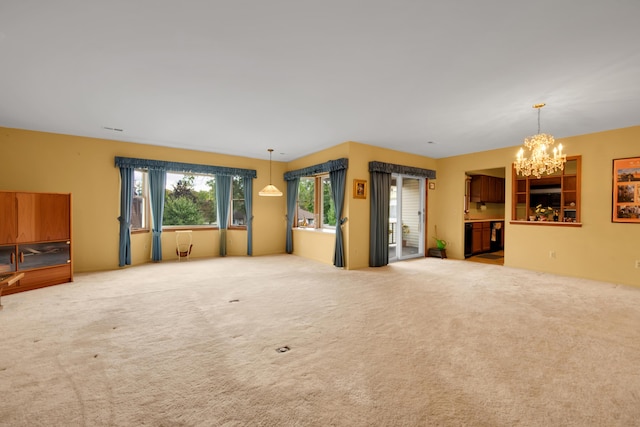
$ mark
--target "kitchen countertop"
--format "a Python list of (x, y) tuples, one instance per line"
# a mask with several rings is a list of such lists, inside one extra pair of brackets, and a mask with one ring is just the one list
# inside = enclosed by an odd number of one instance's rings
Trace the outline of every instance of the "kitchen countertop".
[(484, 222), (490, 222), (501, 221), (505, 221), (505, 219), (503, 218), (483, 218), (479, 219), (468, 219), (464, 220), (465, 223)]

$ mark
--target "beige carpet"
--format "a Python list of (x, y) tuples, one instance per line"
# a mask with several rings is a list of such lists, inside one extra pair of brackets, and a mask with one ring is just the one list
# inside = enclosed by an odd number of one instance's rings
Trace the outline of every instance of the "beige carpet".
[(346, 271), (289, 255), (201, 260), (155, 264), (108, 272), (77, 275), (74, 283), (3, 297), (4, 310), (0, 312), (0, 426), (578, 426), (627, 426), (640, 424), (640, 289), (469, 262), (429, 258), (397, 263), (384, 268)]

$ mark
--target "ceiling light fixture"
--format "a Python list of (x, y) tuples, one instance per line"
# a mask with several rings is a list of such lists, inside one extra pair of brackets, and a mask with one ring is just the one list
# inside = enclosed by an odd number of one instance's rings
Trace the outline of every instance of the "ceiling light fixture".
[(260, 191), (259, 192), (259, 196), (282, 196), (283, 194), (278, 188), (271, 184), (271, 165), (272, 159), (271, 161), (272, 152), (275, 150), (271, 149), (268, 149), (269, 155), (269, 171), (270, 169), (269, 178), (269, 184)]
[[(551, 174), (558, 170), (562, 170), (566, 161), (566, 154), (562, 154), (562, 143), (555, 147), (555, 141), (553, 136), (545, 133), (540, 133), (540, 109), (547, 104), (542, 103), (533, 105), (538, 111), (538, 134), (525, 138), (524, 145), (529, 151), (529, 156), (525, 157), (523, 147), (519, 150), (515, 164), (517, 173), (522, 176), (534, 176), (539, 179), (543, 173)], [(547, 149), (552, 149), (552, 157), (547, 151)]]

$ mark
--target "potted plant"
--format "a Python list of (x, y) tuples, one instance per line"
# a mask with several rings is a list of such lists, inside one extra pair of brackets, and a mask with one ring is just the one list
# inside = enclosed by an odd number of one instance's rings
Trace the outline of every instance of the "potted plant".
[(402, 226), (402, 246), (405, 247), (407, 246), (407, 237), (410, 233), (410, 228), (407, 224), (403, 223)]
[(535, 210), (536, 216), (538, 221), (548, 221), (550, 216), (554, 216), (554, 209), (551, 207), (544, 207), (540, 204), (536, 206)]

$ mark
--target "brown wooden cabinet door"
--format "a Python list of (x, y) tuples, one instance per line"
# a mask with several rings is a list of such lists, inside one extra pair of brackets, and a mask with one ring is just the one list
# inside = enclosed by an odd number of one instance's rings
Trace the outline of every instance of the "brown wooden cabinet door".
[(495, 200), (496, 203), (504, 203), (505, 199), (505, 180), (501, 178), (494, 178)]
[(481, 202), (483, 197), (482, 190), (483, 190), (481, 176), (477, 175), (471, 177), (470, 188), (470, 202)]
[(16, 193), (18, 204), (18, 225), (17, 242), (33, 242), (63, 240), (70, 238), (70, 204), (69, 195), (65, 194)]
[(491, 226), (489, 222), (485, 222), (487, 223), (483, 223), (482, 232), (482, 251), (489, 251), (491, 248)]
[(472, 253), (474, 254), (482, 252), (482, 223), (474, 223), (472, 231)]
[(505, 179), (496, 177), (483, 175), (475, 175), (471, 177), (470, 190), (470, 202), (504, 203), (505, 198), (504, 192), (505, 190)]
[(52, 241), (70, 239), (70, 196), (67, 194), (40, 194), (39, 217), (39, 241)]
[(15, 243), (18, 234), (17, 215), (17, 205), (15, 192), (0, 192), (0, 244)]

